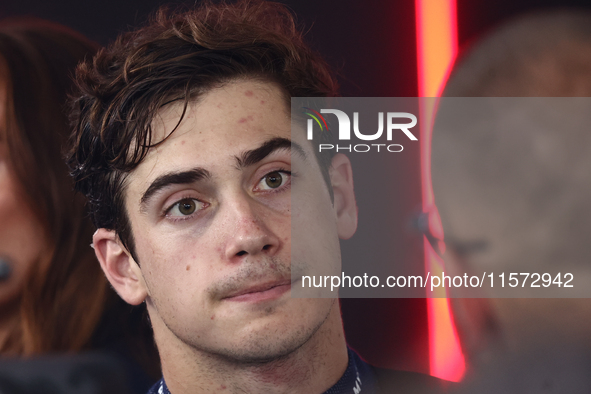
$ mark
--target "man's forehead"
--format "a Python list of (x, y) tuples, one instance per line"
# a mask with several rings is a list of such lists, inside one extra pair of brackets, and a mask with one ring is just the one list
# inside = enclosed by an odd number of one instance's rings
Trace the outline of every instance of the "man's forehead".
[[(196, 100), (185, 103), (179, 100), (164, 107), (159, 112), (152, 123), (153, 141), (162, 141), (149, 150), (143, 162), (134, 170), (136, 177), (148, 183), (165, 173), (200, 167), (211, 170), (217, 165), (240, 167), (240, 162), (246, 153), (259, 148), (270, 140), (281, 138), (287, 141), (291, 140), (291, 126), (288, 108), (279, 88), (272, 84), (256, 81), (240, 81), (213, 89)], [(300, 147), (301, 155), (305, 155)], [(286, 147), (284, 142), (281, 147)]]
[[(164, 106), (158, 111), (151, 124), (152, 134), (152, 141), (161, 141), (165, 139), (173, 139), (181, 137), (185, 134), (195, 131), (196, 127), (186, 127), (186, 123), (197, 127), (197, 132), (201, 134), (216, 126), (233, 126), (236, 134), (253, 122), (262, 118), (276, 122), (277, 131), (284, 131), (280, 121), (290, 121), (290, 109), (281, 88), (278, 84), (250, 78), (245, 78), (232, 81), (214, 86), (203, 93), (188, 100), (178, 99)], [(272, 130), (259, 130), (264, 133)], [(245, 114), (246, 109), (249, 113)]]

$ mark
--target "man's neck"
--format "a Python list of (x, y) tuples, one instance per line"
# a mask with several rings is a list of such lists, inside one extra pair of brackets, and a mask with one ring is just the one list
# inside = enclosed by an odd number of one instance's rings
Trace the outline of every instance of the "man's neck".
[(164, 377), (171, 394), (216, 393), (222, 392), (233, 393), (302, 393), (321, 394), (337, 382), (347, 368), (348, 357), (338, 302), (335, 302), (327, 319), (306, 343), (288, 355), (263, 363), (238, 363), (216, 356), (194, 351), (189, 355), (180, 348), (183, 346), (162, 348), (160, 352)]

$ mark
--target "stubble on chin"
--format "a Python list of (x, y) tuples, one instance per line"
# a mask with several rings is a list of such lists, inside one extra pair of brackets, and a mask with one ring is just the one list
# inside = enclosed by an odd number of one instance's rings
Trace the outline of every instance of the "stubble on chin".
[[(208, 354), (212, 357), (225, 364), (246, 367), (250, 366), (256, 368), (275, 368), (297, 356), (298, 351), (307, 346), (305, 354), (313, 353), (315, 349), (321, 347), (321, 343), (317, 339), (317, 335), (329, 317), (336, 299), (318, 299), (317, 301), (327, 303), (327, 308), (323, 318), (318, 320), (316, 324), (294, 330), (279, 330), (270, 333), (265, 336), (258, 335), (255, 333), (241, 341), (241, 346), (230, 346), (218, 349), (209, 349)], [(272, 307), (269, 312), (273, 312)]]
[[(292, 299), (291, 302), (321, 302), (326, 304), (316, 322), (307, 326), (276, 328), (263, 335), (259, 332), (253, 332), (236, 344), (230, 339), (220, 346), (215, 348), (202, 344), (199, 340), (183, 341), (194, 349), (209, 357), (225, 364), (248, 365), (259, 367), (284, 362), (305, 345), (309, 343), (329, 317), (335, 299), (319, 299), (313, 300), (299, 299)], [(228, 295), (260, 281), (295, 279), (301, 278), (302, 273), (307, 271), (307, 265), (301, 262), (289, 263), (275, 257), (271, 257), (264, 260), (250, 263), (246, 260), (238, 271), (220, 281), (213, 284), (205, 291), (210, 302), (219, 303)], [(278, 305), (269, 305), (261, 311), (266, 317), (275, 313), (282, 313)]]

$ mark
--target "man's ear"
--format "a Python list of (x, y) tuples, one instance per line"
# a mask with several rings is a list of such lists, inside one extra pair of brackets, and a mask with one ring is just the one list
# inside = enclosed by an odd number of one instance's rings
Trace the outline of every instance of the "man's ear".
[(139, 266), (131, 256), (131, 255), (123, 245), (114, 230), (108, 230), (100, 227), (93, 236), (93, 246), (98, 260), (108, 280), (123, 300), (132, 305), (137, 305), (142, 303), (147, 295), (147, 289)]
[(333, 204), (337, 218), (337, 230), (340, 239), (349, 239), (355, 233), (357, 226), (357, 218), (358, 210), (354, 193), (352, 168), (348, 157), (342, 154), (337, 154), (333, 157), (330, 172), (330, 176), (334, 197), (334, 202)]

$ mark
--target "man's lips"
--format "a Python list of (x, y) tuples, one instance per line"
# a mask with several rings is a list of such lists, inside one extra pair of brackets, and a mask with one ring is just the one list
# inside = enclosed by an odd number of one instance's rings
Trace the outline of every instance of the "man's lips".
[(284, 280), (276, 281), (260, 284), (253, 285), (238, 290), (224, 297), (222, 300), (240, 302), (254, 302), (263, 301), (280, 297), (283, 294), (291, 289), (291, 279)]

